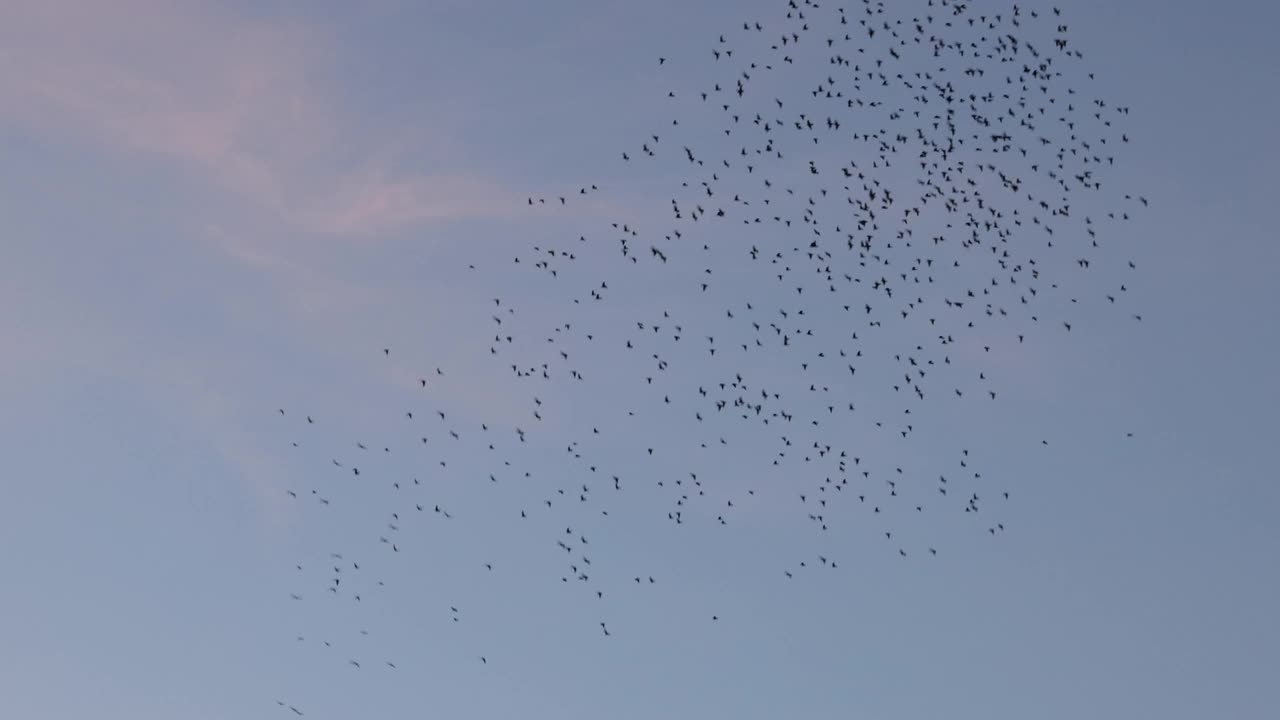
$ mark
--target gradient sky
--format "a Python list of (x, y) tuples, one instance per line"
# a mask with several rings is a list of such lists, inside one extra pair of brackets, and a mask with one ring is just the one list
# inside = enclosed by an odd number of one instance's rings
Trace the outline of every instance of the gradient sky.
[[(667, 174), (619, 167), (618, 154), (665, 117), (654, 107), (669, 83), (654, 58), (697, 65), (718, 34), (749, 17), (775, 17), (783, 4), (769, 0), (307, 2), (13, 1), (0, 4), (0, 442), (0, 716), (16, 718), (281, 718), (277, 697), (320, 717), (597, 718), (1265, 718), (1280, 709), (1280, 526), (1275, 464), (1280, 248), (1273, 240), (1280, 99), (1274, 91), (1280, 11), (1272, 2), (1078, 1), (1065, 4), (1072, 34), (1111, 99), (1131, 106), (1132, 136), (1117, 182), (1141, 189), (1153, 208), (1126, 228), (1142, 324), (1105, 320), (1044, 346), (1013, 370), (1006, 410), (983, 419), (988, 473), (1018, 480), (1010, 532), (997, 543), (956, 534), (941, 563), (901, 563), (885, 553), (852, 551), (848, 573), (781, 589), (774, 570), (809, 537), (765, 513), (732, 543), (711, 531), (677, 542), (636, 515), (610, 550), (617, 561), (662, 568), (671, 592), (619, 601), (606, 644), (582, 607), (544, 586), (555, 564), (496, 519), (464, 545), (436, 536), (438, 555), (415, 576), (400, 570), (403, 594), (489, 619), (451, 627), (437, 606), (386, 605), (372, 630), (368, 657), (396, 657), (402, 672), (353, 675), (312, 648), (329, 616), (288, 601), (296, 561), (354, 540), (305, 516), (283, 495), (328, 463), (327, 449), (299, 460), (274, 409), (332, 418), (326, 438), (381, 437), (399, 415), (404, 386), (437, 365), (451, 372), (440, 401), (469, 419), (524, 423), (528, 411), (470, 360), (492, 329), (474, 324), (492, 289), (459, 271), (467, 257), (509, 257), (527, 245), (620, 218), (663, 219)], [(523, 203), (593, 182), (606, 188), (570, 220)], [(541, 291), (534, 284), (502, 287), (507, 301), (536, 315)], [(463, 507), (515, 501), (460, 484), (450, 497)], [(494, 559), (505, 579), (476, 578), (475, 566)], [(1053, 436), (1045, 453), (1010, 439)]]

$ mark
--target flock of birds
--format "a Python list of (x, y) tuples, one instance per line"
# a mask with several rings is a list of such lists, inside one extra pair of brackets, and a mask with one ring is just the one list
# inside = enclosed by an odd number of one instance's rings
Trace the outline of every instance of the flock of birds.
[[(925, 444), (931, 413), (978, 417), (1002, 395), (992, 357), (1054, 333), (1071, 333), (1088, 314), (1084, 306), (1127, 308), (1129, 260), (1107, 252), (1106, 231), (1147, 205), (1146, 197), (1110, 191), (1107, 175), (1128, 136), (1121, 128), (1130, 111), (1097, 98), (1059, 10), (987, 1), (818, 2), (788, 0), (778, 17), (739, 23), (718, 37), (705, 54), (710, 83), (668, 91), (671, 121), (618, 154), (622, 170), (675, 178), (667, 219), (656, 231), (622, 218), (597, 232), (524, 248), (515, 258), (482, 258), (467, 269), (503, 286), (533, 287), (536, 299), (523, 306), (503, 296), (489, 299), (489, 368), (525, 391), (524, 421), (483, 421), (436, 401), (453, 372), (433, 367), (416, 378), (397, 414), (404, 429), (382, 443), (356, 441), (323, 459), (330, 475), (287, 493), (305, 512), (336, 513), (341, 498), (376, 492), (383, 511), (361, 551), (327, 547), (317, 563), (297, 564), (295, 602), (363, 603), (387, 585), (361, 567), (379, 552), (378, 567), (418, 571), (412, 529), (426, 522), (465, 525), (475, 512), (510, 512), (516, 530), (561, 559), (556, 581), (600, 604), (600, 616), (582, 620), (611, 638), (607, 603), (618, 588), (661, 584), (662, 568), (610, 565), (610, 509), (644, 506), (654, 524), (731, 527), (744, 512), (785, 514), (817, 539), (851, 525), (869, 529), (892, 557), (931, 559), (944, 550), (911, 533), (929, 518), (959, 515), (983, 536), (1000, 537), (1013, 488), (983, 475), (968, 448), (946, 453), (943, 472), (914, 471), (912, 459), (941, 452)], [(466, 458), (468, 478), (520, 501), (458, 513), (437, 489), (458, 457)], [(847, 566), (828, 542), (812, 555), (766, 570), (780, 582)], [(526, 200), (535, 209), (567, 214), (603, 190), (590, 184)], [(325, 640), (334, 662), (360, 672), (398, 670), (395, 658), (357, 657)], [(298, 449), (308, 449), (318, 417), (278, 409)], [(392, 472), (386, 458), (407, 453), (421, 472)], [(487, 667), (501, 649), (475, 651), (474, 662)], [(674, 59), (656, 58), (657, 72), (679, 72)], [(440, 614), (458, 624), (465, 613), (449, 604)], [(476, 572), (502, 573), (496, 558)], [(387, 361), (397, 354), (389, 347), (372, 349)]]

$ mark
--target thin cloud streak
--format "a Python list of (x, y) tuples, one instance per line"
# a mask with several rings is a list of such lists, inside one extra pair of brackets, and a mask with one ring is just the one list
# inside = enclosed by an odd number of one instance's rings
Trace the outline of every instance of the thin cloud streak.
[[(110, 151), (162, 155), (233, 195), (266, 208), (289, 226), (306, 231), (350, 235), (380, 234), (424, 222), (504, 214), (515, 205), (515, 195), (484, 179), (452, 176), (440, 177), (392, 172), (385, 143), (352, 131), (336, 92), (323, 81), (336, 54), (324, 35), (306, 26), (247, 22), (221, 12), (217, 5), (136, 0), (107, 3), (56, 1), (4, 4), (0, 12), (0, 121), (45, 133), (78, 136)], [(335, 157), (337, 151), (353, 149), (357, 160)]]

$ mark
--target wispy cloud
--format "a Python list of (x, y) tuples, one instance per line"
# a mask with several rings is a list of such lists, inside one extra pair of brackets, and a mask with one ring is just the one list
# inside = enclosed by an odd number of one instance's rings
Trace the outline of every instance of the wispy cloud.
[(344, 179), (335, 193), (339, 201), (336, 205), (306, 207), (296, 219), (312, 230), (345, 234), (373, 234), (427, 221), (463, 218), (506, 216), (520, 207), (516, 194), (479, 179), (463, 177), (391, 177), (385, 169), (374, 167)]
[(18, 349), (0, 362), (15, 383), (0, 385), (0, 393), (15, 403), (57, 372), (71, 372), (86, 364), (190, 414), (244, 477), (248, 491), (271, 526), (287, 521), (279, 461), (244, 429), (246, 418), (261, 410), (238, 385), (244, 379), (221, 346), (240, 342), (244, 316), (283, 315), (275, 324), (321, 336), (318, 323), (387, 303), (386, 290), (351, 279), (323, 248), (327, 240), (375, 236), (434, 221), (501, 215), (520, 207), (515, 195), (481, 177), (421, 173), (400, 160), (409, 153), (430, 159), (429, 149), (449, 142), (430, 126), (383, 135), (363, 128), (415, 123), (361, 115), (374, 110), (347, 105), (333, 69), (342, 61), (336, 41), (319, 25), (250, 19), (233, 13), (228, 4), (177, 0), (16, 0), (0, 3), (0, 123), (55, 144), (82, 148), (123, 168), (151, 167), (157, 161), (190, 178), (199, 203), (232, 210), (212, 222), (206, 217), (175, 218), (190, 242), (229, 260), (237, 272), (226, 276), (228, 286), (257, 275), (281, 306), (242, 308), (238, 293), (185, 300), (226, 305), (225, 324), (184, 352), (158, 339), (170, 330), (120, 315), (117, 307), (75, 292), (38, 292), (52, 281), (15, 276), (16, 287), (0, 286), (0, 295), (15, 295), (0, 316), (0, 336)]
[[(338, 90), (325, 82), (337, 57), (335, 46), (321, 29), (299, 24), (253, 21), (231, 15), (222, 4), (145, 0), (122, 0), (106, 3), (77, 0), (34, 0), (0, 4), (0, 121), (90, 141), (109, 150), (163, 156), (227, 192), (266, 208), (294, 229), (349, 235), (373, 234), (433, 220), (501, 214), (516, 206), (514, 195), (480, 178), (394, 172), (385, 143), (356, 133), (355, 110), (342, 107)], [(422, 138), (423, 145), (440, 143), (438, 138)]]

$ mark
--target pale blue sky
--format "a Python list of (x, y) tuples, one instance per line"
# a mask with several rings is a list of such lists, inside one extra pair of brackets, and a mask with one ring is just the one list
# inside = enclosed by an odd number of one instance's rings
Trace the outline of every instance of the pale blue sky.
[[(669, 121), (660, 103), (672, 83), (694, 84), (716, 37), (750, 18), (776, 18), (784, 4), (772, 1), (255, 3), (82, 2), (63, 0), (0, 7), (0, 448), (0, 716), (18, 718), (281, 718), (278, 697), (317, 717), (604, 718), (1266, 718), (1280, 709), (1279, 496), (1273, 454), (1280, 332), (1274, 216), (1279, 117), (1274, 4), (1080, 0), (1063, 6), (1102, 95), (1133, 108), (1114, 183), (1143, 192), (1153, 206), (1112, 241), (1134, 260), (1130, 311), (1084, 313), (1070, 336), (1049, 333), (1008, 363), (998, 410), (938, 412), (923, 466), (951, 463), (961, 441), (982, 459), (982, 473), (1015, 492), (997, 541), (956, 519), (912, 530), (945, 550), (934, 562), (901, 559), (855, 530), (841, 536), (841, 570), (782, 583), (779, 569), (823, 549), (793, 508), (755, 507), (728, 532), (705, 522), (670, 528), (661, 496), (639, 490), (604, 519), (573, 521), (592, 537), (600, 573), (659, 575), (653, 590), (618, 585), (607, 606), (561, 587), (553, 519), (535, 533), (511, 519), (546, 495), (531, 484), (462, 481), (491, 472), (489, 455), (452, 451), (447, 472), (379, 457), (366, 472), (435, 478), (456, 525), (430, 524), (393, 564), (376, 542), (390, 497), (338, 488), (328, 515), (284, 493), (332, 481), (328, 459), (414, 439), (401, 420), (446, 407), (470, 443), (477, 423), (531, 427), (528, 386), (506, 385), (487, 358), (491, 298), (500, 293), (532, 328), (556, 321), (556, 295), (540, 277), (507, 268), (524, 247), (606, 231), (611, 219), (664, 228), (674, 165), (622, 166), (617, 154)], [(313, 582), (299, 603), (294, 564), (321, 565), (331, 550), (358, 556), (390, 586), (370, 607), (330, 604)], [(543, 398), (578, 413), (550, 418), (564, 434), (606, 412), (588, 391), (546, 389)], [(604, 190), (570, 212), (526, 208), (526, 196), (562, 194), (592, 182)], [(512, 461), (556, 487), (566, 460), (529, 450)], [(411, 387), (439, 366), (449, 373), (427, 403)], [(753, 482), (747, 458), (717, 468), (728, 482)], [(633, 448), (618, 440), (598, 461), (631, 467)], [(618, 283), (618, 302), (630, 319), (651, 309)], [(679, 472), (699, 461), (692, 455), (663, 460)], [(695, 298), (673, 294), (671, 307), (692, 308)], [(587, 367), (603, 376), (631, 368)]]

